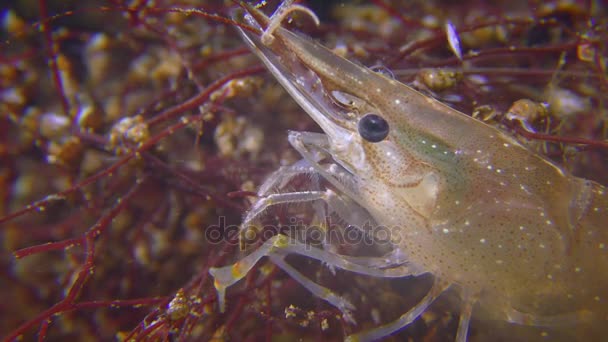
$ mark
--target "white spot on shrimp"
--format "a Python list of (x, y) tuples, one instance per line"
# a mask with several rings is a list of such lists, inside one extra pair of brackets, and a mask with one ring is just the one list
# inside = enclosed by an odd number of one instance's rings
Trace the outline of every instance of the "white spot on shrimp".
[(395, 102), (395, 104), (399, 105), (401, 102), (399, 99), (397, 99), (393, 102)]

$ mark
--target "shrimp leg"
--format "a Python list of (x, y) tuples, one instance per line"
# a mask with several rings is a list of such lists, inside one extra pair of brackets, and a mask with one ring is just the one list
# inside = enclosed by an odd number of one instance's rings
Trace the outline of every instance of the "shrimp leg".
[(359, 342), (374, 341), (387, 336), (403, 328), (411, 323), (415, 320), (444, 292), (449, 288), (450, 284), (446, 283), (439, 279), (435, 278), (433, 285), (427, 294), (413, 307), (394, 321), (376, 328), (354, 334), (347, 337), (345, 341), (352, 342)]
[(353, 261), (361, 258), (352, 258), (316, 248), (281, 234), (273, 236), (253, 252), (232, 265), (216, 268), (211, 268), (209, 272), (214, 277), (214, 285), (217, 292), (220, 311), (224, 312), (225, 306), (225, 292), (228, 287), (234, 284), (244, 277), (255, 265), (262, 257), (274, 255), (284, 256), (290, 253), (296, 254), (312, 258), (341, 269), (369, 276), (397, 278), (420, 274), (414, 269), (410, 269), (407, 264), (400, 265), (389, 269), (379, 269), (375, 267), (370, 267), (359, 264)]
[(270, 258), (272, 262), (288, 274), (292, 278), (307, 289), (310, 292), (317, 297), (329, 303), (340, 310), (344, 318), (351, 324), (356, 324), (356, 322), (352, 316), (351, 312), (355, 309), (354, 305), (344, 298), (334, 293), (333, 291), (314, 282), (299, 272), (285, 261), (284, 259), (287, 255), (278, 255), (270, 254)]

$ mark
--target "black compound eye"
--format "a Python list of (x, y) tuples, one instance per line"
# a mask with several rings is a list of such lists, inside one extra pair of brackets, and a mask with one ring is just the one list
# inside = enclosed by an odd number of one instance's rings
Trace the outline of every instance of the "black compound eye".
[(389, 125), (387, 121), (381, 117), (375, 114), (366, 114), (359, 120), (358, 125), (358, 131), (361, 137), (369, 142), (375, 143), (384, 140), (387, 136), (389, 132)]

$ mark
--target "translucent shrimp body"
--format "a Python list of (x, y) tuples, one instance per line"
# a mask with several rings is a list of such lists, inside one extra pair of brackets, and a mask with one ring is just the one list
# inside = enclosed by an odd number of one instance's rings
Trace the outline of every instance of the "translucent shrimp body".
[[(471, 316), (479, 310), (496, 319), (519, 324), (567, 329), (569, 338), (597, 338), (608, 332), (608, 200), (603, 185), (570, 175), (542, 156), (527, 149), (510, 136), (422, 94), (403, 84), (344, 59), (319, 44), (277, 25), (288, 10), (285, 4), (270, 18), (250, 7), (244, 21), (264, 32), (262, 38), (241, 29), (243, 38), (288, 92), (319, 125), (325, 134), (290, 132), (289, 141), (305, 158), (299, 164), (276, 171), (260, 189), (260, 198), (245, 218), (245, 225), (251, 222), (267, 207), (275, 204), (318, 201), (347, 222), (361, 226), (366, 222), (389, 228), (393, 252), (381, 260), (348, 257), (325, 250), (307, 248), (282, 236), (277, 236), (234, 265), (212, 269), (222, 308), (225, 289), (243, 277), (260, 258), (267, 256), (312, 292), (341, 309), (348, 320), (352, 304), (305, 278), (283, 260), (285, 255), (292, 253), (309, 256), (333, 266), (376, 277), (399, 277), (431, 273), (436, 280), (428, 295), (396, 321), (349, 337), (350, 340), (374, 340), (388, 335), (411, 323), (448, 287), (456, 288), (462, 297), (457, 340), (466, 341)], [(281, 192), (281, 185), (296, 174), (313, 173), (323, 178), (330, 186), (295, 192)], [(389, 130), (383, 140), (371, 141), (363, 137), (365, 129), (378, 129), (366, 124), (370, 112), (387, 123)]]

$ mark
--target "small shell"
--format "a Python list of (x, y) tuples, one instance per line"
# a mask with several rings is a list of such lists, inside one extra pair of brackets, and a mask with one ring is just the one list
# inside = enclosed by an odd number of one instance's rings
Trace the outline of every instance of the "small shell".
[(462, 54), (459, 37), (454, 25), (448, 20), (445, 25), (446, 34), (450, 48), (454, 53), (458, 59), (462, 61)]

